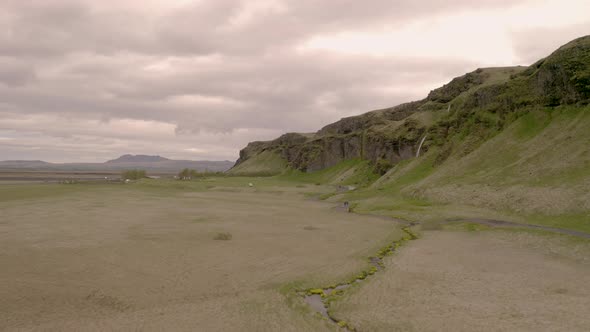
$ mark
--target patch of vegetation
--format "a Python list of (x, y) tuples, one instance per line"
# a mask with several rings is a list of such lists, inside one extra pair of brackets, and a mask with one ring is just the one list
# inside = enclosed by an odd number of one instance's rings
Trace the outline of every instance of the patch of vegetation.
[(319, 295), (324, 296), (324, 290), (319, 288), (313, 288), (306, 291), (307, 296), (308, 295)]
[(249, 176), (271, 176), (281, 174), (287, 170), (287, 161), (282, 158), (278, 153), (271, 151), (264, 151), (257, 154), (237, 165), (228, 171), (228, 175)]
[(200, 172), (196, 170), (186, 168), (179, 172), (177, 176), (179, 180), (189, 180), (203, 178), (217, 176), (222, 176), (225, 174), (221, 172)]
[(209, 221), (210, 220), (206, 217), (197, 217), (192, 220), (192, 221), (196, 223), (201, 223)]
[[(376, 256), (368, 257), (369, 267), (352, 276), (349, 280), (343, 283), (335, 284), (322, 288), (310, 288), (302, 291), (300, 290), (295, 292), (305, 296), (320, 295), (322, 298), (322, 302), (327, 309), (328, 316), (339, 328), (346, 328), (351, 331), (356, 331), (347, 321), (334, 317), (329, 308), (331, 303), (335, 301), (344, 295), (344, 290), (354, 286), (360, 281), (364, 280), (378, 272), (378, 269), (372, 263), (374, 257), (378, 257), (382, 258), (387, 255), (391, 254), (405, 242), (409, 240), (413, 240), (418, 238), (416, 234), (412, 231), (410, 227), (402, 227), (404, 235), (390, 244), (380, 249)], [(336, 290), (340, 286), (347, 286), (348, 288)], [(326, 294), (328, 290), (332, 291), (328, 294)]]
[(341, 162), (331, 167), (315, 172), (304, 172), (291, 169), (279, 176), (281, 180), (308, 183), (312, 183), (316, 185), (328, 184), (335, 185), (353, 185), (357, 187), (361, 187), (366, 186), (378, 179), (379, 175), (375, 173), (373, 166), (366, 160), (354, 159), (350, 159)]
[(374, 172), (381, 176), (387, 173), (394, 165), (389, 161), (385, 159), (379, 159), (375, 165)]
[(544, 112), (531, 112), (522, 116), (516, 124), (515, 132), (515, 136), (521, 139), (528, 139), (532, 138), (537, 135), (550, 124), (551, 120), (551, 111), (554, 109), (545, 109)]
[(93, 185), (85, 183), (80, 183), (79, 185), (73, 186), (65, 186), (53, 184), (43, 184), (9, 185), (2, 184), (2, 190), (0, 190), (0, 202), (34, 199), (40, 199), (52, 197), (58, 197), (64, 195), (76, 194), (90, 190), (100, 190), (108, 185)]
[(222, 233), (218, 233), (214, 236), (214, 240), (220, 240), (227, 241), (232, 239), (232, 234), (228, 232), (220, 232)]
[(131, 170), (127, 170), (122, 172), (121, 178), (124, 180), (137, 180), (142, 179), (147, 177), (146, 171), (144, 170), (135, 169)]

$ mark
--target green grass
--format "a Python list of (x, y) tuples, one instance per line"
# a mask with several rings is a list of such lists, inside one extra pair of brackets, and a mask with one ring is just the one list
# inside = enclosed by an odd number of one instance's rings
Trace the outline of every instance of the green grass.
[(551, 123), (551, 108), (542, 112), (531, 112), (523, 116), (519, 119), (515, 125), (515, 137), (524, 140), (529, 139), (537, 135)]
[(553, 227), (562, 228), (575, 230), (590, 233), (590, 213), (579, 213), (575, 214), (562, 214), (554, 216), (550, 216), (539, 214), (533, 214), (525, 216), (525, 219), (527, 223)]
[(290, 170), (279, 176), (278, 179), (289, 181), (293, 181), (307, 183), (321, 184), (366, 186), (376, 180), (379, 176), (373, 172), (373, 169), (369, 162), (358, 159), (352, 159), (341, 162), (335, 166), (314, 172), (303, 172), (296, 170)]
[(231, 169), (228, 173), (234, 175), (248, 175), (252, 176), (261, 175), (276, 175), (282, 173), (287, 169), (287, 162), (277, 153), (269, 151), (265, 151), (248, 159), (242, 163)]
[(586, 188), (590, 173), (590, 130), (590, 107), (579, 108), (575, 107), (561, 107), (556, 109), (532, 112), (520, 118), (504, 131), (486, 142), (466, 156), (454, 154), (441, 166), (436, 169), (422, 187), (433, 187), (454, 184), (490, 186), (500, 190), (519, 185), (524, 187), (539, 188), (553, 188), (566, 185), (573, 190), (578, 190), (582, 193), (590, 188)]

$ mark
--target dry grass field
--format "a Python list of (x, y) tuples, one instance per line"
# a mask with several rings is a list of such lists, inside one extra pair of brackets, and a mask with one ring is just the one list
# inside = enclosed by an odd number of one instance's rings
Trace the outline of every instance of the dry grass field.
[(100, 181), (105, 182), (106, 179), (113, 180), (119, 180), (121, 176), (121, 172), (81, 172), (37, 171), (14, 171), (0, 170), (0, 184), (3, 185), (11, 184), (30, 183), (36, 182), (41, 183), (59, 183), (67, 180), (88, 181)]
[(429, 231), (423, 233), (423, 237), (404, 246), (398, 254), (387, 258), (385, 272), (376, 275), (371, 282), (360, 284), (333, 307), (337, 317), (346, 317), (350, 323), (360, 331), (590, 331), (590, 286), (587, 279), (590, 274), (590, 243), (581, 239), (574, 242), (566, 237), (559, 237), (519, 232), (491, 231), (479, 232)]
[[(286, 181), (278, 178), (243, 178), (227, 177), (194, 181), (144, 180), (129, 184), (6, 184), (0, 184), (0, 331), (310, 331), (339, 330), (335, 323), (321, 317), (307, 306), (297, 291), (337, 284), (352, 279), (371, 265), (366, 259), (403, 235), (398, 225), (389, 219), (342, 212), (331, 203), (308, 199), (335, 190), (327, 186)], [(513, 230), (488, 230), (486, 226), (468, 227), (454, 224), (435, 231), (422, 231), (419, 240), (407, 242), (394, 254), (384, 259), (384, 270), (349, 288), (328, 307), (329, 313), (358, 331), (393, 331), (554, 330), (589, 331), (590, 287), (586, 281), (590, 271), (590, 242), (582, 239)]]
[[(0, 330), (75, 331), (111, 330), (124, 331), (306, 331), (330, 329), (330, 325), (314, 316), (302, 303), (293, 289), (338, 281), (366, 267), (366, 257), (386, 241), (394, 239), (399, 233), (391, 221), (334, 211), (331, 204), (304, 199), (300, 192), (318, 188), (290, 187), (248, 188), (248, 180), (229, 179), (225, 185), (207, 189), (199, 184), (161, 181), (122, 185), (13, 185), (0, 188)], [(231, 234), (230, 240), (218, 234)]]

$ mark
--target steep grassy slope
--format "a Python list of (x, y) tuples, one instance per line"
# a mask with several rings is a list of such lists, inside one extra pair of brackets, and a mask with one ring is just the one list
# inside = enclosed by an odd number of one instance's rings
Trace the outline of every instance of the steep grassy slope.
[(553, 109), (531, 112), (519, 119), (498, 135), (482, 144), (478, 149), (463, 157), (453, 156), (443, 164), (430, 176), (407, 189), (411, 194), (436, 199), (443, 202), (468, 201), (474, 204), (499, 209), (508, 209), (530, 213), (535, 211), (547, 214), (559, 214), (570, 212), (590, 210), (590, 140), (590, 107), (579, 108), (561, 107)]
[(279, 178), (283, 180), (294, 181), (308, 183), (336, 185), (349, 186), (366, 186), (372, 183), (379, 177), (374, 171), (374, 167), (366, 160), (354, 159), (343, 161), (334, 166), (318, 171), (309, 173), (296, 170), (290, 170), (282, 174)]
[(466, 156), (462, 156), (459, 148), (443, 163), (438, 165), (437, 158), (441, 148), (437, 147), (420, 157), (400, 163), (371, 185), (354, 192), (334, 197), (334, 199), (355, 201), (357, 212), (382, 214), (418, 221), (436, 221), (461, 218), (481, 218), (498, 219), (560, 227), (590, 232), (590, 129), (590, 107), (572, 107), (568, 106), (544, 111), (532, 112), (518, 119), (505, 130), (482, 144)]
[(288, 163), (276, 153), (272, 151), (263, 151), (257, 154), (229, 170), (228, 174), (237, 175), (274, 175), (282, 173), (285, 169)]

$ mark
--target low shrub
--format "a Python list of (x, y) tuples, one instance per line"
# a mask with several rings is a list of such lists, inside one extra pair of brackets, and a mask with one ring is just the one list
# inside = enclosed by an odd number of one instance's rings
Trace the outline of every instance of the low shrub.
[(214, 240), (225, 240), (225, 241), (233, 239), (232, 238), (232, 234), (228, 232), (220, 232), (222, 233), (217, 233), (214, 238)]
[(137, 180), (148, 177), (147, 176), (146, 172), (147, 171), (143, 170), (133, 169), (135, 170), (127, 170), (122, 172), (122, 179), (125, 180)]

